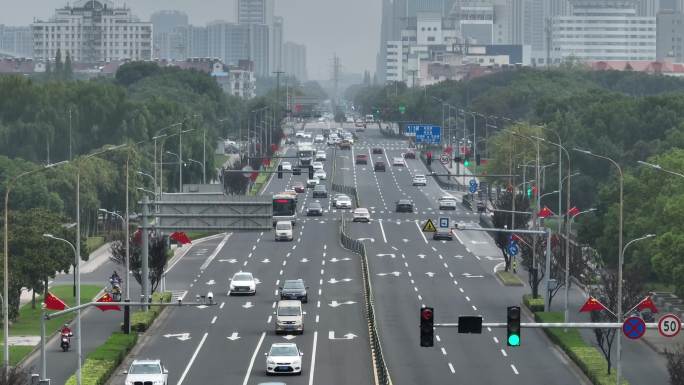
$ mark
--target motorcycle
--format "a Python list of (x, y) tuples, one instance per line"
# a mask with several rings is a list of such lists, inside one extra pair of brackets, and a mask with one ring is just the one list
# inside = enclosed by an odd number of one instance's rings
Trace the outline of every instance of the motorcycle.
[(61, 341), (60, 345), (63, 351), (63, 352), (67, 352), (69, 350), (70, 346), (70, 338), (74, 335), (71, 333), (61, 333)]
[(121, 300), (121, 289), (119, 285), (117, 284), (118, 285), (113, 285), (111, 291), (112, 298), (114, 302), (120, 302)]

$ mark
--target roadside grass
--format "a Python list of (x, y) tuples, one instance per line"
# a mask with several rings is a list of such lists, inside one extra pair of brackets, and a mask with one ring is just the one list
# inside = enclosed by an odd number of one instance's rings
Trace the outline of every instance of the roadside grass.
[(86, 246), (88, 254), (92, 253), (105, 243), (105, 238), (102, 236), (94, 236), (92, 237), (88, 237), (86, 240)]
[(498, 277), (505, 286), (524, 286), (524, 285), (521, 279), (515, 274), (505, 271), (501, 270), (496, 272), (497, 277)]
[[(101, 345), (88, 355), (82, 367), (82, 385), (99, 385), (104, 384), (122, 361), (127, 353), (135, 346), (138, 337), (137, 333), (125, 334), (119, 332), (115, 332), (109, 337), (105, 343)], [(77, 381), (74, 374), (66, 382), (67, 385), (75, 385)]]
[[(568, 329), (565, 331), (559, 328), (544, 329), (544, 331), (551, 340), (556, 344), (572, 359), (585, 374), (593, 384), (600, 385), (612, 385), (616, 383), (615, 367), (609, 376), (607, 373), (607, 363), (601, 352), (595, 347), (585, 342), (577, 329)], [(562, 312), (535, 312), (535, 322), (563, 322), (564, 317)], [(622, 384), (628, 385), (628, 381), (622, 381)]]
[(214, 157), (214, 167), (219, 169), (223, 167), (223, 166), (230, 158), (230, 156), (226, 154), (215, 154)]
[[(14, 366), (30, 353), (34, 348), (34, 346), (26, 346), (20, 345), (22, 346), (10, 346), (9, 348), (10, 358), (9, 362), (11, 366)], [(0, 350), (0, 359), (4, 358), (4, 351)]]
[(540, 296), (537, 298), (533, 298), (532, 294), (523, 294), (523, 303), (530, 311), (534, 313), (539, 312), (543, 312), (545, 308), (545, 303), (544, 298)]

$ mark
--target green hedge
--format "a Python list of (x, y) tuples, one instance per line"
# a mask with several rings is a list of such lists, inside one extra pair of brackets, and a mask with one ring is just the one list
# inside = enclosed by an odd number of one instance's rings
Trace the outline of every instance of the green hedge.
[[(125, 334), (118, 332), (114, 332), (107, 340), (104, 344), (88, 355), (82, 366), (82, 385), (102, 385), (106, 383), (111, 375), (123, 360), (125, 356), (135, 345), (137, 341), (137, 333)], [(67, 380), (66, 385), (76, 385), (76, 379), (74, 374)]]
[(539, 312), (543, 312), (545, 309), (545, 302), (543, 297), (539, 297), (535, 299), (531, 294), (524, 294), (523, 297), (523, 303), (530, 311), (534, 313)]
[[(159, 314), (164, 308), (157, 306), (151, 306), (147, 312), (138, 311), (131, 314), (131, 331), (144, 332), (148, 329)], [(166, 292), (164, 293), (154, 293), (152, 296), (152, 302), (171, 302), (171, 292)], [(123, 324), (121, 324), (122, 329), (123, 331)]]
[[(610, 375), (607, 374), (607, 363), (602, 353), (596, 348), (585, 342), (577, 329), (568, 329), (565, 331), (559, 328), (545, 328), (544, 331), (550, 339), (562, 349), (578, 366), (590, 380), (593, 384), (600, 385), (612, 385), (616, 383), (616, 377), (614, 367)], [(535, 322), (563, 322), (564, 317), (562, 312), (535, 312)], [(628, 382), (623, 380), (622, 384), (628, 384)]]

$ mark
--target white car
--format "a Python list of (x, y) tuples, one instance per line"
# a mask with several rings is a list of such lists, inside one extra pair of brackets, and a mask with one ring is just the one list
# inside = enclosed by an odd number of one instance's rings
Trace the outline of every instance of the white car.
[(438, 201), (440, 211), (441, 210), (455, 210), (457, 206), (457, 202), (455, 198), (453, 196), (449, 195), (445, 195), (441, 197), (440, 197)]
[(354, 140), (352, 135), (350, 134), (344, 136), (344, 140), (348, 141), (349, 143), (353, 145), (354, 144)]
[(319, 169), (314, 172), (314, 178), (316, 178), (320, 180), (325, 180), (327, 179), (327, 175), (325, 171), (323, 169)]
[(310, 139), (312, 138), (312, 134), (310, 133), (304, 132), (302, 138), (306, 139)]
[(308, 179), (306, 184), (308, 188), (313, 188), (317, 185), (319, 184), (319, 179), (314, 177), (313, 179)]
[(296, 139), (297, 138), (303, 138), (305, 137), (305, 133), (301, 131), (297, 132), (295, 134)]
[(327, 143), (329, 146), (334, 145), (336, 145), (340, 141), (339, 137), (335, 135), (332, 135), (328, 138)]
[(277, 241), (281, 240), (292, 241), (293, 239), (293, 229), (291, 221), (287, 220), (288, 221), (277, 221), (275, 228), (275, 240)]
[(156, 359), (157, 360), (134, 360), (127, 371), (123, 371), (126, 376), (124, 384), (129, 385), (140, 384), (144, 384), (167, 385), (168, 377), (168, 370), (164, 368), (160, 360)]
[(323, 163), (319, 161), (316, 161), (312, 163), (313, 168), (316, 172), (318, 170), (322, 170), (324, 167)]
[(319, 150), (316, 152), (315, 159), (317, 161), (325, 161), (327, 160), (327, 156), (325, 151), (321, 150)]
[(416, 174), (412, 179), (412, 185), (415, 186), (426, 186), (427, 184), (427, 179), (425, 175), (420, 174)]
[(370, 214), (368, 209), (366, 208), (356, 208), (353, 212), (353, 222), (370, 222)]
[(292, 164), (289, 162), (281, 162), (282, 170), (291, 171), (292, 171)]
[(243, 272), (241, 271), (234, 274), (230, 281), (228, 295), (241, 294), (247, 294), (256, 295), (256, 282), (252, 274), (248, 272)]
[(325, 141), (325, 139), (323, 135), (316, 135), (314, 138), (314, 142), (317, 143), (324, 143)]
[(302, 357), (303, 353), (299, 351), (298, 346), (294, 343), (275, 343), (271, 345), (268, 353), (266, 353), (266, 371), (270, 374), (290, 374), (292, 373), (300, 375), (302, 371)]
[(393, 166), (405, 166), (405, 162), (403, 158), (404, 157), (394, 157), (392, 162)]
[(352, 203), (350, 197), (345, 195), (340, 196), (336, 197), (335, 202), (335, 207), (340, 209), (344, 208), (345, 209), (351, 209), (352, 207)]

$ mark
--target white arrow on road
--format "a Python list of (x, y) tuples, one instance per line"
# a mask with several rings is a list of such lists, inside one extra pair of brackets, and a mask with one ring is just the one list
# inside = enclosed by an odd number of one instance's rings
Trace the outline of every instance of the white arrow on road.
[(238, 332), (234, 332), (231, 334), (232, 335), (226, 338), (232, 341), (235, 341), (240, 338), (238, 334), (239, 334)]
[(392, 275), (396, 277), (400, 276), (401, 274), (401, 272), (395, 271), (394, 272), (388, 273), (377, 273), (378, 276), (383, 276)]
[(350, 305), (356, 303), (355, 301), (338, 302), (333, 300), (329, 305), (329, 306), (335, 308), (344, 305)]
[(410, 240), (407, 239), (406, 238), (402, 239), (403, 242), (406, 243)]
[(195, 307), (198, 309), (203, 309), (209, 307), (206, 305), (200, 305)]
[(214, 285), (216, 284), (215, 280), (211, 279), (213, 280), (209, 280), (208, 282), (205, 283), (208, 285)]
[(266, 258), (260, 262), (264, 263), (268, 263), (271, 261), (267, 258)]
[(164, 337), (169, 338), (175, 338), (181, 341), (186, 341), (190, 339), (191, 339), (190, 334), (191, 333), (180, 333), (178, 334), (165, 334)]
[(482, 275), (473, 275), (469, 273), (464, 273), (461, 275), (467, 278), (484, 278), (484, 276)]
[(455, 256), (454, 257), (454, 258), (458, 259), (462, 259), (465, 258), (461, 255), (457, 255)]
[(237, 262), (237, 260), (235, 259), (220, 259), (217, 261), (222, 262), (227, 262), (232, 264)]
[(351, 169), (349, 168), (340, 168), (340, 170), (347, 170), (347, 171)]
[(338, 280), (334, 278), (331, 278), (328, 282), (328, 283), (333, 284), (341, 282), (349, 282), (353, 280), (350, 278), (345, 278)]
[(499, 257), (486, 256), (485, 258), (490, 261), (503, 261), (504, 259), (505, 258)]
[(347, 261), (351, 260), (351, 259), (347, 257), (339, 259), (333, 257), (333, 258), (330, 259), (330, 262), (335, 263), (341, 261)]
[(484, 241), (479, 241), (471, 240), (471, 243), (477, 245), (488, 244), (488, 242)]
[(381, 257), (385, 256), (389, 256), (394, 259), (395, 257), (396, 259), (396, 255), (393, 253), (379, 253), (381, 254), (376, 254), (376, 256)]
[(425, 274), (431, 278), (433, 278), (435, 275), (435, 273), (431, 272), (426, 272)]
[(305, 263), (309, 261), (307, 258), (302, 258), (300, 261), (300, 262)]
[(282, 337), (287, 340), (288, 340), (288, 341), (293, 339), (297, 337), (293, 335), (286, 335)]
[(424, 254), (419, 254), (417, 255), (420, 259), (424, 259), (426, 255)]
[(247, 302), (241, 306), (244, 307), (242, 308), (248, 309), (254, 306), (249, 300), (248, 302)]
[(329, 340), (351, 340), (356, 337), (358, 337), (356, 335), (352, 333), (348, 333), (346, 334), (342, 337), (335, 337), (335, 332), (333, 331), (329, 331), (328, 336)]
[(375, 242), (375, 239), (373, 238), (358, 238), (358, 241), (370, 240), (372, 244), (373, 243)]

